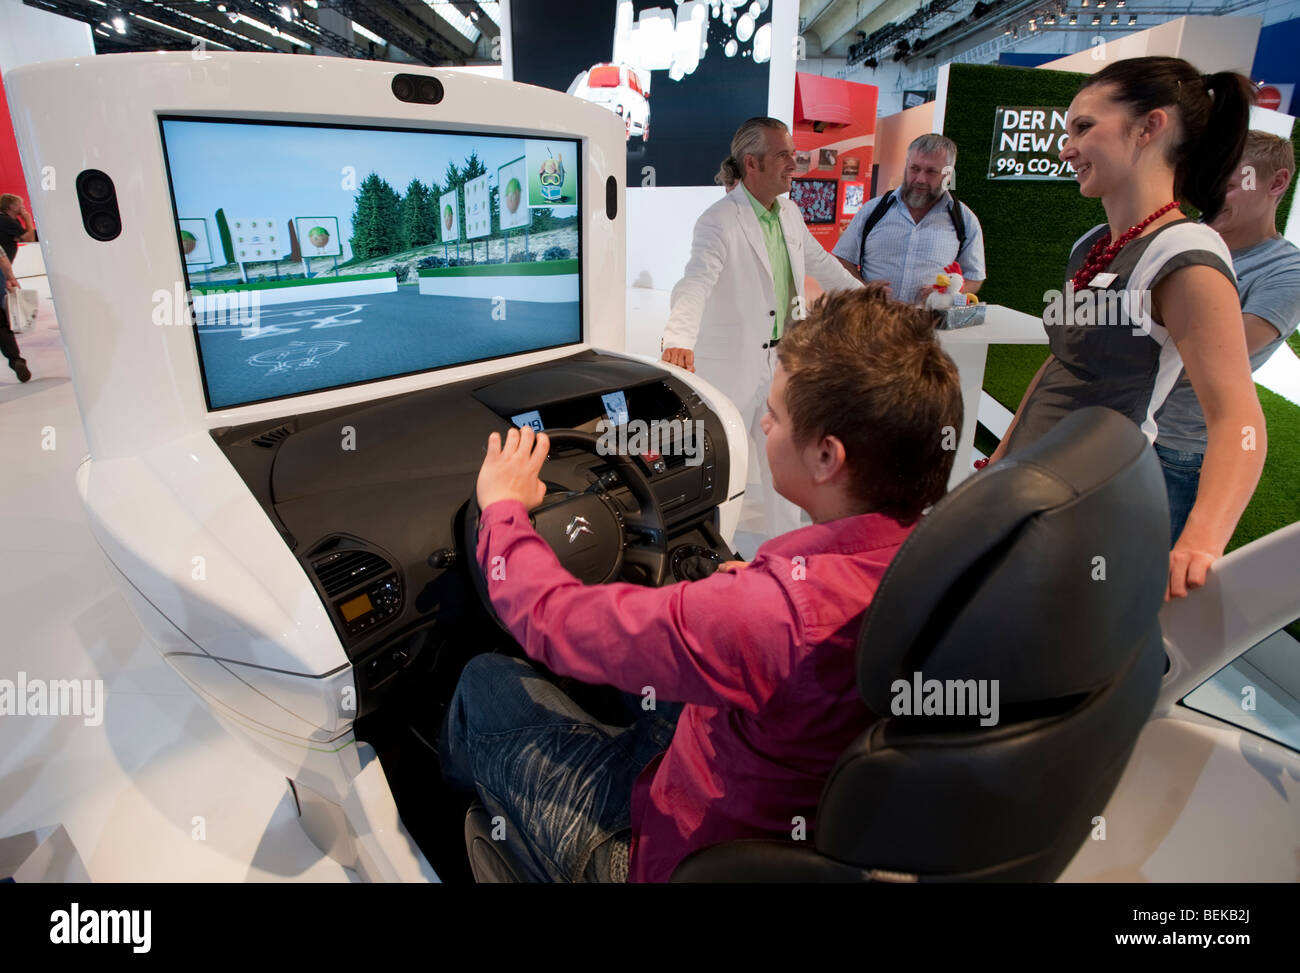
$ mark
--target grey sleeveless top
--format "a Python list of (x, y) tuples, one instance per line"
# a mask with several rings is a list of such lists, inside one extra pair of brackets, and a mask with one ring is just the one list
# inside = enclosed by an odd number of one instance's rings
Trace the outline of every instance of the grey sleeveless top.
[[(1170, 223), (1126, 245), (1105, 272), (1097, 275), (1089, 286), (1074, 294), (1065, 284), (1060, 293), (1045, 297), (1044, 325), (1053, 357), (1025, 406), (1007, 445), (1008, 455), (1036, 441), (1072, 410), (1093, 405), (1108, 406), (1133, 420), (1153, 443), (1157, 430), (1154, 418), (1182, 372), (1182, 359), (1163, 325), (1152, 318), (1150, 294), (1166, 275), (1186, 266), (1207, 265), (1219, 271), (1236, 287), (1229, 250), (1215, 230), (1187, 219)], [(1105, 223), (1084, 234), (1073, 246), (1065, 277), (1066, 284), (1082, 266), (1090, 247), (1108, 231)]]

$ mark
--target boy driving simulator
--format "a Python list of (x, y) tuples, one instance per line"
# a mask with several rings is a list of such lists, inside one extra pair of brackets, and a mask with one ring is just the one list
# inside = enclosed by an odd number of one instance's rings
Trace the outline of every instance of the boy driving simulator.
[(962, 407), (956, 366), (938, 345), (930, 312), (889, 301), (881, 287), (827, 294), (784, 339), (763, 425), (776, 490), (809, 513), (814, 523), (766, 542), (751, 563), (734, 562), (707, 578), (658, 588), (622, 583), (588, 587), (569, 574), (528, 521), (548, 492), (538, 475), (551, 447), (547, 436), (527, 426), (491, 436), (476, 487), (481, 519), (476, 550), (494, 609), (528, 656), (560, 676), (614, 686), (640, 701), (639, 717), (626, 727), (599, 722), (526, 661), (490, 653), (472, 658), (460, 678), (440, 743), (442, 770), (449, 782), (477, 792), (491, 814), (501, 816), (506, 844), (534, 878), (556, 881), (666, 881), (688, 853), (715, 843), (743, 837), (788, 837), (813, 820), (823, 783), (840, 751), (876, 718), (861, 703), (854, 680), (857, 632), (888, 564), (925, 511), (944, 494), (953, 459), (944, 431), (961, 427)]

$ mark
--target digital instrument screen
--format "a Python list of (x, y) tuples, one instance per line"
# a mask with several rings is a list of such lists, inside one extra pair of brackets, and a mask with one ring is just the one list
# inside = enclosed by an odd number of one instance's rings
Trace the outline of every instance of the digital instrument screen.
[(182, 265), (192, 303), (199, 360), (209, 409), (221, 409), (581, 342), (581, 146), (578, 140), (385, 128), (165, 116), (160, 125)]
[(543, 429), (543, 424), (539, 411), (535, 410), (531, 410), (526, 412), (511, 416), (512, 422), (518, 427), (531, 426), (535, 432), (541, 432)]
[(363, 594), (340, 605), (339, 608), (346, 622), (350, 622), (373, 610), (373, 606), (368, 594)]
[(612, 425), (620, 426), (626, 424), (629, 419), (629, 414), (625, 394), (622, 390), (601, 395), (601, 399), (607, 416)]

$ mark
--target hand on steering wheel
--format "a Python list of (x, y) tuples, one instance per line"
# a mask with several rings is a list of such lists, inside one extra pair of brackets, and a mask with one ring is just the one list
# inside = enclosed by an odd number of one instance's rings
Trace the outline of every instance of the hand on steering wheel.
[[(650, 585), (660, 586), (668, 574), (667, 531), (663, 514), (648, 478), (634, 455), (606, 452), (596, 435), (564, 428), (537, 436), (531, 431), (511, 430), (502, 442), (497, 433), (492, 434), (476, 488), (465, 513), (464, 546), (475, 588), (491, 613), (487, 584), (476, 556), (481, 510), (496, 500), (517, 499), (530, 511), (530, 520), (540, 537), (550, 546), (564, 568), (584, 583), (597, 584), (617, 580), (627, 563), (641, 567)], [(609, 463), (638, 505), (630, 514), (609, 492), (605, 482), (594, 476), (588, 456), (554, 455), (576, 449)]]
[(545, 497), (546, 489), (538, 474), (549, 453), (550, 445), (548, 436), (544, 433), (535, 434), (531, 426), (510, 429), (503, 442), (498, 432), (493, 432), (489, 435), (487, 450), (476, 484), (476, 497), (480, 510), (484, 510), (498, 500), (517, 499), (530, 511), (539, 506)]

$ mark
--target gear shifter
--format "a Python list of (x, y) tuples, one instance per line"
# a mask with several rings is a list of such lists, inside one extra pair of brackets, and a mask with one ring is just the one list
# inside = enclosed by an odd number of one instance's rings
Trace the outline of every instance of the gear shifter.
[(674, 549), (671, 556), (671, 568), (675, 579), (679, 581), (697, 581), (708, 577), (716, 571), (722, 562), (720, 557), (710, 549), (699, 545), (687, 544)]

